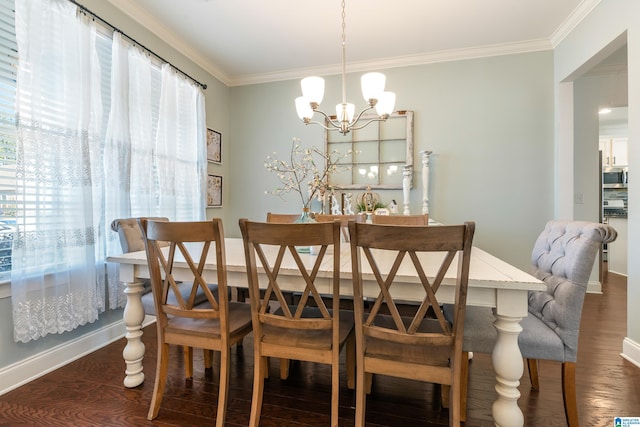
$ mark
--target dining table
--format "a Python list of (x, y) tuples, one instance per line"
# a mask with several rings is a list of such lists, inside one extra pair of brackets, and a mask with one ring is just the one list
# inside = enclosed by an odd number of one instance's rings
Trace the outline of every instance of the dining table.
[[(467, 305), (494, 308), (495, 319), (494, 325), (497, 331), (497, 340), (492, 353), (492, 359), (495, 372), (497, 397), (492, 407), (492, 413), (496, 426), (524, 426), (524, 416), (518, 405), (520, 380), (524, 372), (524, 363), (518, 344), (518, 336), (522, 329), (519, 322), (528, 314), (528, 291), (546, 290), (544, 283), (528, 273), (475, 246), (471, 252)], [(123, 351), (125, 370), (124, 387), (131, 388), (142, 384), (145, 378), (143, 367), (145, 347), (141, 339), (143, 332), (142, 327), (145, 315), (140, 296), (144, 291), (144, 280), (150, 278), (145, 251), (109, 256), (107, 262), (119, 263), (119, 280), (123, 283), (126, 297), (123, 319), (126, 329), (125, 335), (127, 343)], [(243, 242), (241, 238), (225, 238), (225, 246), (228, 286), (232, 288), (248, 288)], [(403, 264), (397, 274), (394, 284), (394, 299), (422, 302), (425, 293), (415, 272), (408, 264)], [(292, 256), (288, 256), (283, 260), (278, 281), (282, 290), (302, 292), (305, 286)], [(350, 245), (343, 243), (340, 248), (340, 295), (348, 298), (353, 296)], [(453, 303), (457, 270), (454, 262), (436, 294), (439, 303)], [(320, 293), (331, 294), (331, 284), (332, 252), (323, 258), (316, 283)], [(371, 270), (363, 265), (363, 292), (366, 297), (377, 297), (379, 289)], [(205, 279), (213, 283), (217, 281), (214, 251), (210, 251), (211, 259), (207, 259), (204, 274)], [(190, 280), (186, 264), (175, 262), (174, 273), (177, 280)], [(439, 265), (438, 255), (428, 254), (435, 257), (432, 262), (426, 261), (424, 266), (427, 277), (434, 277)], [(310, 267), (314, 264), (317, 256), (313, 249), (302, 254), (303, 261)], [(391, 267), (393, 258), (377, 258), (382, 272)], [(259, 283), (266, 288), (268, 281), (264, 274)]]

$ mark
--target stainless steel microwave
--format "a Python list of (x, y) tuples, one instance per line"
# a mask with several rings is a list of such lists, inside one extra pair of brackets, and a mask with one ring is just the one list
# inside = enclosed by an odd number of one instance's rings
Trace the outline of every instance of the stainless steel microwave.
[(604, 186), (618, 186), (620, 187), (628, 185), (628, 174), (627, 170), (623, 169), (612, 169), (603, 171), (602, 178), (602, 182)]

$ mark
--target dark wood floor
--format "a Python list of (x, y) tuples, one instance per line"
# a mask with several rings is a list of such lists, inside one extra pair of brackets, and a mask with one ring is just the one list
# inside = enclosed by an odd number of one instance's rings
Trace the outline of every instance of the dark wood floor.
[[(148, 350), (144, 363), (147, 378), (143, 385), (134, 389), (125, 389), (122, 384), (124, 368), (121, 354), (125, 344), (123, 339), (0, 397), (0, 426), (170, 426), (215, 425), (218, 379), (205, 380), (201, 352), (195, 352), (195, 375), (192, 381), (185, 381), (180, 349), (174, 349), (167, 390), (159, 416), (154, 422), (147, 421), (146, 416), (153, 387), (155, 364), (155, 325), (145, 328), (143, 339)], [(578, 402), (581, 424), (585, 426), (612, 426), (614, 416), (640, 416), (640, 369), (620, 357), (622, 341), (626, 333), (626, 281), (618, 277), (610, 277), (603, 295), (587, 295), (583, 315), (577, 373)], [(266, 385), (261, 426), (323, 426), (329, 424), (330, 376), (327, 367), (305, 363), (296, 363), (287, 382), (278, 378), (277, 363), (272, 363), (271, 378)], [(447, 426), (447, 412), (440, 409), (437, 388), (429, 384), (376, 376), (372, 394), (368, 399), (367, 424), (371, 426)], [(558, 363), (541, 362), (541, 392), (531, 391), (527, 375), (522, 379), (520, 405), (525, 415), (525, 426), (549, 427), (565, 425), (560, 382), (560, 367)], [(243, 426), (248, 424), (252, 386), (252, 348), (250, 336), (243, 348), (234, 349), (227, 426)], [(493, 371), (489, 355), (476, 354), (471, 364), (468, 417), (467, 426), (491, 426), (491, 403), (495, 398)], [(354, 409), (353, 393), (347, 389), (345, 381), (341, 390), (340, 422), (343, 426), (353, 425)]]

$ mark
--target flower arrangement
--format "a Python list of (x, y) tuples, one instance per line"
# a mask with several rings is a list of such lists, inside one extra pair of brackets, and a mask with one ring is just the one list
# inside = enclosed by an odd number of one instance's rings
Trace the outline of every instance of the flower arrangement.
[(265, 193), (282, 197), (289, 192), (293, 191), (299, 194), (302, 204), (303, 210), (308, 210), (311, 202), (314, 198), (322, 199), (325, 193), (331, 189), (328, 183), (328, 174), (350, 169), (348, 165), (340, 164), (341, 160), (351, 155), (352, 151), (342, 154), (336, 150), (326, 153), (314, 146), (303, 148), (299, 138), (294, 137), (292, 143), (289, 162), (279, 159), (275, 152), (267, 158), (264, 165), (267, 170), (275, 173), (282, 185), (271, 191), (265, 191)]

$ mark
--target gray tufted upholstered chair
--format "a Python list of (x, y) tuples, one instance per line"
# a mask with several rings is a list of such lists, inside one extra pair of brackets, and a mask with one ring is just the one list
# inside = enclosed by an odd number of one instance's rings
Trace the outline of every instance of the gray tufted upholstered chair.
[[(121, 246), (123, 253), (127, 253), (145, 250), (144, 239), (136, 218), (114, 219), (111, 224), (111, 229), (118, 233)], [(146, 280), (144, 284), (144, 292), (141, 297), (144, 312), (149, 315), (155, 315), (155, 305), (149, 280)], [(185, 376), (190, 379), (193, 375), (192, 349), (188, 347), (184, 347), (185, 365)], [(211, 374), (211, 363), (212, 355), (209, 350), (204, 350), (205, 360), (205, 371), (207, 375)], [(180, 284), (180, 288), (183, 298), (187, 299), (191, 291), (192, 287), (191, 283)], [(198, 291), (196, 298), (196, 303), (202, 303), (206, 301), (206, 297), (202, 291)], [(170, 221), (165, 217), (148, 217), (147, 220), (164, 221)], [(212, 292), (217, 292), (217, 285), (211, 283), (209, 286)], [(170, 297), (172, 303), (176, 303), (173, 293)]]
[[(583, 304), (593, 264), (602, 244), (614, 241), (617, 236), (616, 230), (607, 225), (582, 221), (549, 221), (535, 243), (531, 254), (532, 274), (546, 284), (547, 291), (533, 291), (529, 293), (529, 315), (521, 321), (522, 330), (518, 339), (520, 350), (528, 365), (532, 388), (539, 389), (537, 363), (539, 359), (562, 362), (562, 384), (565, 413), (568, 426), (578, 426), (575, 378), (579, 329)], [(493, 326), (495, 318), (491, 310), (479, 307), (468, 307), (466, 313), (463, 352), (491, 353), (498, 334)], [(466, 406), (466, 395), (463, 399), (465, 406), (462, 413), (464, 418)], [(468, 362), (468, 357), (461, 360)]]
[[(122, 219), (114, 219), (111, 224), (111, 229), (118, 233), (121, 247), (123, 253), (127, 253), (141, 251), (145, 250), (144, 240), (136, 218), (126, 218)], [(147, 279), (144, 284), (145, 291), (142, 296), (142, 303), (145, 313), (151, 315), (155, 315), (155, 307), (151, 291), (150, 283)], [(149, 220), (160, 220), (169, 221), (169, 219), (164, 217), (150, 217)]]

